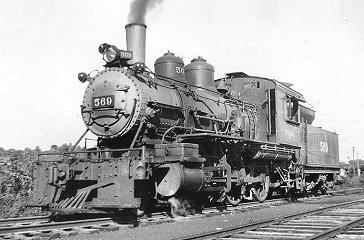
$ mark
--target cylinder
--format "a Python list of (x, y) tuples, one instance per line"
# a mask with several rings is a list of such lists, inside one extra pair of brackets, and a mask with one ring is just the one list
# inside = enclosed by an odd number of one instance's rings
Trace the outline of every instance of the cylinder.
[(165, 196), (171, 196), (175, 194), (179, 191), (190, 192), (198, 192), (202, 189), (205, 182), (205, 176), (202, 170), (198, 169), (186, 168), (178, 164), (172, 164), (169, 169), (167, 173), (162, 180), (158, 185), (156, 190), (160, 195)]
[(147, 26), (145, 24), (139, 23), (131, 23), (125, 26), (126, 32), (126, 38), (127, 50), (133, 52), (133, 58), (127, 62), (130, 64), (133, 64), (137, 62), (140, 62), (145, 63), (145, 59), (146, 39), (146, 30)]

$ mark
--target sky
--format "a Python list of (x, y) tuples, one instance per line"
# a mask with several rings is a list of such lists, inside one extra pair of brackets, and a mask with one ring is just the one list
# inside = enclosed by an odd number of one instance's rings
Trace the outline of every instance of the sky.
[[(352, 160), (352, 147), (355, 147), (354, 157), (364, 159), (364, 127), (362, 123), (364, 118), (364, 100), (362, 93), (364, 86), (364, 13), (364, 1), (360, 0), (269, 0), (182, 0), (165, 0), (154, 7), (146, 16), (147, 34), (146, 65), (153, 69), (154, 61), (168, 50), (183, 58), (186, 65), (196, 56), (203, 56), (215, 69), (215, 78), (223, 77), (228, 72), (241, 71), (253, 76), (261, 76), (295, 84), (293, 88), (303, 94), (316, 111), (315, 125), (339, 134), (340, 161)], [(80, 111), (80, 106), (86, 85), (79, 82), (76, 75), (80, 72), (89, 73), (97, 69), (102, 71), (104, 63), (97, 47), (105, 42), (126, 50), (125, 29), (130, 4), (130, 0), (0, 0), (0, 99), (0, 147), (19, 149), (39, 147), (43, 150), (48, 150), (52, 144), (74, 143), (85, 130)]]

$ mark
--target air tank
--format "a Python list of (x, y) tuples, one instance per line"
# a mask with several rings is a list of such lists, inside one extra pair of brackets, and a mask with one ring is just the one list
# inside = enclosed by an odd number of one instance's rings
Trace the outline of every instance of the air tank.
[(171, 52), (168, 51), (167, 53), (157, 59), (154, 64), (156, 77), (158, 79), (173, 80), (177, 80), (177, 84), (178, 83), (186, 84), (185, 75), (184, 63), (182, 59), (176, 56)]
[(199, 57), (192, 60), (190, 64), (186, 65), (185, 70), (185, 76), (188, 84), (205, 89), (216, 91), (214, 84), (214, 67), (210, 64), (206, 62), (207, 61), (200, 56)]

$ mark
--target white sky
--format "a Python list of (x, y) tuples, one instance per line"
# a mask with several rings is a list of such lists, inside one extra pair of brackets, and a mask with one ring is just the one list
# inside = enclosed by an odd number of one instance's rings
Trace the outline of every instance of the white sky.
[[(242, 71), (250, 75), (272, 78), (294, 84), (294, 88), (303, 94), (308, 102), (315, 106), (316, 116), (314, 125), (339, 133), (340, 161), (353, 158), (351, 148), (355, 145), (359, 158), (364, 158), (364, 127), (362, 123), (364, 118), (364, 100), (362, 94), (364, 87), (364, 13), (364, 0), (329, 0), (325, 1), (315, 0), (296, 1), (292, 0), (267, 1), (251, 0), (186, 0), (180, 1), (166, 0), (147, 15), (147, 64), (152, 70), (155, 59), (169, 50), (184, 58), (186, 65), (193, 58), (201, 55), (215, 67), (215, 77), (222, 77), (226, 72)], [(22, 149), (29, 147), (33, 149), (38, 145), (45, 151), (53, 144), (74, 143), (85, 129), (80, 113), (80, 106), (86, 84), (81, 84), (77, 79), (77, 74), (83, 71), (88, 73), (95, 69), (101, 70), (103, 62), (98, 50), (100, 44), (106, 42), (125, 50), (125, 27), (129, 8), (129, 0), (31, 0), (0, 0), (0, 127), (0, 147)]]

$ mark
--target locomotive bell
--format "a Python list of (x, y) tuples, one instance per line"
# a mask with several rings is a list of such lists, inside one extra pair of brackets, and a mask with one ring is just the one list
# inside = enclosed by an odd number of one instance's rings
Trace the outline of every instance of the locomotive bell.
[(78, 74), (78, 80), (83, 83), (87, 81), (88, 77), (86, 73), (82, 72)]
[(197, 58), (192, 60), (190, 64), (186, 65), (185, 70), (185, 76), (188, 84), (192, 85), (193, 86), (200, 87), (202, 90), (205, 89), (216, 91), (215, 87), (214, 86), (214, 67), (210, 64), (206, 62), (207, 61), (200, 56)]
[(225, 83), (225, 80), (220, 80), (218, 85), (217, 87), (217, 91), (223, 94), (226, 94), (228, 91), (228, 89)]

